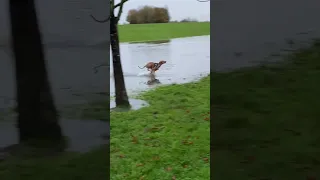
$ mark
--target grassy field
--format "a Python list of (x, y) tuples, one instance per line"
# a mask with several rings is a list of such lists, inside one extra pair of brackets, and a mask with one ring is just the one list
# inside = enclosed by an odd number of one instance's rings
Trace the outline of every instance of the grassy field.
[(112, 129), (111, 136), (111, 180), (134, 179), (190, 179), (210, 179), (210, 159), (209, 155), (210, 149), (209, 142), (210, 144), (210, 113), (210, 77), (208, 76), (200, 81), (182, 85), (174, 85), (157, 88), (142, 95), (142, 98), (149, 102), (151, 106), (139, 110), (126, 113), (111, 112), (111, 125)]
[(226, 180), (236, 179), (241, 180), (257, 179), (280, 180), (288, 179), (293, 180), (310, 179), (320, 179), (320, 136), (319, 132), (320, 102), (317, 97), (320, 90), (320, 43), (317, 43), (313, 48), (299, 52), (291, 56), (289, 62), (282, 65), (239, 70), (231, 73), (212, 73), (213, 90), (212, 97), (212, 111), (213, 117), (212, 126), (213, 158), (213, 179)]
[(119, 36), (120, 42), (141, 42), (146, 41), (167, 40), (173, 38), (185, 37), (205, 35), (210, 35), (210, 22), (197, 22), (193, 23), (191, 22), (189, 23), (174, 23), (152, 24), (145, 24), (129, 25), (131, 24), (123, 25), (119, 25)]

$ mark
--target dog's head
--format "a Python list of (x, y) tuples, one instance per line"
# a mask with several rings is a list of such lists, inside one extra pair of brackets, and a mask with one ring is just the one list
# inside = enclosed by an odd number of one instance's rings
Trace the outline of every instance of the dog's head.
[(163, 60), (162, 60), (158, 62), (160, 63), (158, 64), (165, 64), (167, 62)]

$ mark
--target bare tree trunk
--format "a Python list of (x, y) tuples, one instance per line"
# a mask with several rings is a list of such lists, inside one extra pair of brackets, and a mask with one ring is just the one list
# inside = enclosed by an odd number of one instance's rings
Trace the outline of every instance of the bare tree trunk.
[(120, 50), (118, 32), (118, 25), (116, 17), (112, 16), (110, 18), (110, 28), (111, 40), (111, 44), (113, 63), (114, 76), (115, 84), (116, 100), (115, 98), (116, 106), (119, 107), (130, 107), (130, 106), (125, 85), (120, 56)]
[(60, 142), (64, 140), (58, 120), (58, 114), (54, 104), (50, 84), (48, 78), (45, 61), (40, 32), (36, 13), (34, 0), (10, 0), (9, 4), (11, 23), (12, 41), (12, 45), (15, 58), (15, 62), (17, 93), (17, 102), (19, 138), (20, 143), (24, 143), (33, 140), (44, 140), (50, 143)]

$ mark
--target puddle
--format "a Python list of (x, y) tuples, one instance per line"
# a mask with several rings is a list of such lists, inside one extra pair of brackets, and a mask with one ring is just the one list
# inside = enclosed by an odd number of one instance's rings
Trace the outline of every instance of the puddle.
[[(137, 99), (129, 99), (130, 104), (131, 106), (131, 110), (137, 110), (144, 107), (149, 106), (149, 104), (145, 101)], [(113, 108), (117, 107), (116, 106), (115, 101), (110, 101), (110, 109)]]
[[(97, 120), (79, 120), (65, 119), (61, 119), (60, 124), (62, 128), (64, 135), (68, 137), (69, 141), (69, 146), (66, 151), (80, 152), (83, 153), (91, 150), (96, 147), (109, 143), (109, 136), (106, 137), (106, 135), (109, 135), (110, 128), (109, 123)], [(14, 144), (18, 143), (18, 135), (15, 121), (2, 121), (0, 124), (0, 148), (5, 147)]]

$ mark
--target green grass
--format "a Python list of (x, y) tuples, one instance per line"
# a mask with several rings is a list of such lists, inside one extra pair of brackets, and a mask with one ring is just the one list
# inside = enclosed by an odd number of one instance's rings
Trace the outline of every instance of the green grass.
[(312, 178), (316, 179), (320, 178), (320, 136), (319, 131), (320, 127), (319, 114), (320, 101), (318, 97), (320, 90), (320, 44), (316, 43), (314, 47), (299, 52), (289, 57), (290, 61), (278, 65), (244, 69), (229, 73), (212, 73), (212, 82), (214, 82), (212, 93), (212, 112), (213, 118), (211, 131), (212, 135), (213, 149), (212, 154), (214, 163), (211, 167), (213, 171), (213, 179), (226, 180), (236, 179), (240, 180), (263, 179), (282, 180), (286, 179), (297, 180)]
[(180, 85), (173, 85), (161, 87), (143, 94), (142, 98), (150, 103), (150, 106), (136, 111), (132, 111), (124, 113), (115, 112), (111, 112), (111, 125), (112, 129), (111, 134), (111, 180), (134, 179), (171, 179), (175, 177), (178, 179), (210, 179), (210, 156), (209, 158), (210, 146), (210, 123), (209, 119), (210, 103), (210, 77), (206, 77), (198, 82)]
[(208, 35), (210, 34), (210, 22), (192, 22), (188, 23), (172, 23), (150, 24), (135, 24), (119, 25), (119, 36), (120, 42), (136, 42), (151, 41), (166, 40), (174, 38), (187, 37), (193, 36)]

